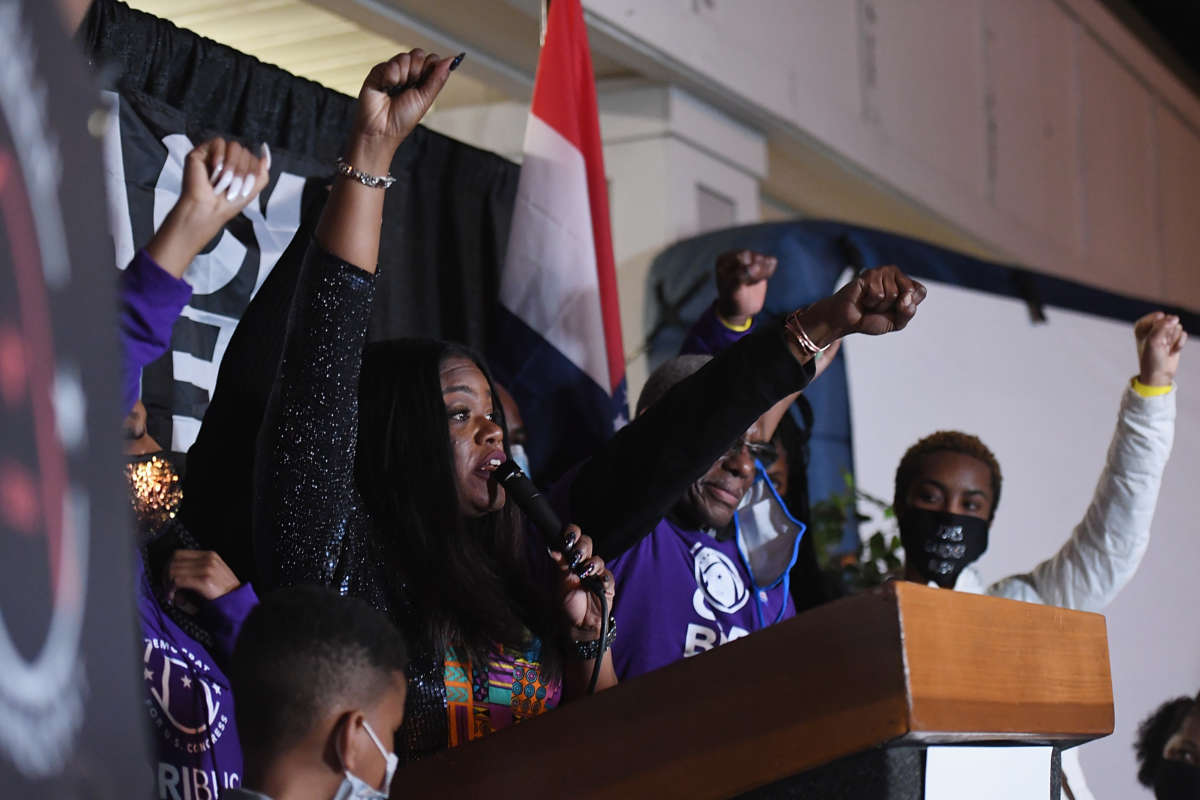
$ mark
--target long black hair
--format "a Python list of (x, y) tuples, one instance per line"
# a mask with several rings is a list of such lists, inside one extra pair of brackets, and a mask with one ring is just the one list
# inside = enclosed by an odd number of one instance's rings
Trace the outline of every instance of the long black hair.
[(356, 469), (357, 484), (373, 523), (373, 540), (388, 567), (388, 579), (398, 596), (413, 604), (414, 630), (406, 631), (412, 641), (430, 647), (438, 657), (451, 646), (481, 667), (497, 644), (524, 650), (536, 635), (542, 642), (541, 664), (549, 677), (561, 674), (560, 642), (567, 626), (555, 597), (548, 560), (544, 571), (536, 569), (531, 556), (542, 550), (527, 540), (525, 519), (514, 503), (477, 518), (466, 517), (460, 509), (453, 452), (448, 433), (447, 411), (442, 397), (440, 369), (445, 360), (457, 356), (471, 360), (485, 376), (495, 401), (496, 420), (504, 432), (507, 452), (507, 428), (492, 379), (482, 358), (463, 346), (438, 340), (411, 338), (372, 343), (364, 351), (359, 396), (359, 424)]

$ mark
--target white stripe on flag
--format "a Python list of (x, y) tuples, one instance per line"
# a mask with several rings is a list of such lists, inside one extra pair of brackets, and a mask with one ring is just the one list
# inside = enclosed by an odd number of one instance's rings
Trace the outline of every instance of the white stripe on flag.
[(535, 115), (530, 115), (525, 137), (524, 152), (500, 294), (501, 302), (596, 382), (608, 394), (611, 390), (598, 285), (596, 257), (584, 159), (578, 148)]

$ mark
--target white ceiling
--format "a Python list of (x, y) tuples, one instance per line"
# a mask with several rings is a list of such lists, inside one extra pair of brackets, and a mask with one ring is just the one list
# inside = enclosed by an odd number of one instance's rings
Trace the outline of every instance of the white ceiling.
[[(372, 66), (411, 46), (402, 41), (367, 30), (344, 17), (302, 0), (126, 0), (130, 6), (169, 20), (178, 25), (296, 74), (350, 95), (357, 94), (363, 78)], [(443, 92), (438, 104), (443, 107), (506, 100), (508, 96), (460, 72)]]

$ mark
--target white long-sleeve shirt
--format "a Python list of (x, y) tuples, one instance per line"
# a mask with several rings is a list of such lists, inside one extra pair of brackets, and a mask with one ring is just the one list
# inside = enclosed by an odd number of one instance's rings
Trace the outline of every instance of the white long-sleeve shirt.
[[(1164, 470), (1173, 444), (1176, 409), (1175, 389), (1161, 396), (1143, 397), (1130, 386), (1123, 394), (1117, 425), (1098, 484), (1084, 517), (1058, 552), (1026, 573), (1008, 576), (984, 588), (977, 572), (970, 566), (961, 573), (954, 590), (1094, 612), (1104, 610), (1135, 574), (1148, 547), (1151, 526)], [(1076, 800), (1092, 800), (1075, 748), (1062, 753), (1062, 766)]]
[(1175, 391), (1156, 397), (1143, 397), (1129, 387), (1123, 395), (1116, 429), (1108, 451), (1107, 460), (1085, 515), (1059, 551), (1026, 573), (1005, 577), (984, 588), (974, 567), (965, 568), (954, 588), (958, 590), (1085, 611), (1102, 611), (1134, 575), (1149, 544), (1151, 525), (1165, 466), (1173, 444), (1176, 410)]

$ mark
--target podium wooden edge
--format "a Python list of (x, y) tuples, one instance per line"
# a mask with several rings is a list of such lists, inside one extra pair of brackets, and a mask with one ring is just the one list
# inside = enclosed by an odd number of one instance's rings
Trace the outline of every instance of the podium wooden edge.
[(1114, 724), (1112, 685), (1105, 618), (1099, 614), (979, 595), (952, 593), (952, 602), (946, 602), (945, 591), (899, 581), (887, 589), (895, 595), (901, 624), (909, 705), (909, 740), (974, 741), (1017, 739), (1080, 743), (1113, 733)]
[[(537, 797), (729, 797), (907, 734), (908, 709), (900, 653), (900, 627), (894, 598), (874, 592), (857, 595), (625, 682), (617, 688), (576, 701), (516, 727), (401, 768), (393, 785), (393, 797), (446, 791), (446, 775), (453, 775), (455, 796), (480, 796), (496, 786), (522, 786), (522, 794)], [(520, 733), (524, 758), (510, 758), (512, 735)], [(792, 713), (788, 704), (804, 700), (803, 713)], [(845, 625), (846, 613), (855, 617), (856, 625)], [(642, 718), (642, 709), (652, 710), (653, 718)]]
[(392, 786), (395, 798), (450, 792), (456, 796), (503, 795), (506, 787), (519, 787), (522, 796), (587, 798), (687, 796), (698, 798), (731, 797), (871, 748), (950, 743), (1003, 742), (1071, 746), (1112, 732), (1113, 716), (1105, 621), (1102, 616), (906, 584), (890, 585), (846, 598), (697, 656), (680, 661), (491, 736), (402, 768)]

